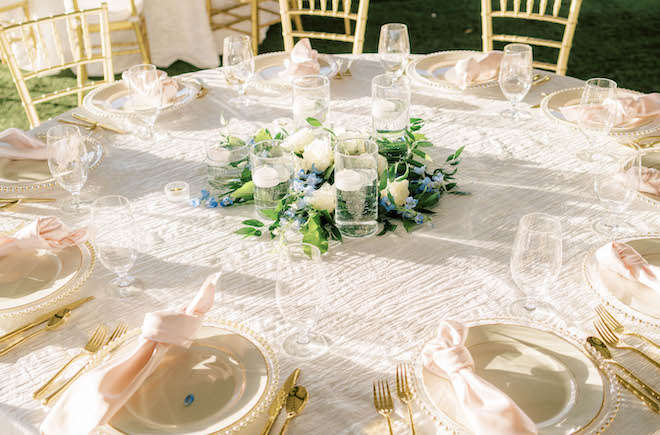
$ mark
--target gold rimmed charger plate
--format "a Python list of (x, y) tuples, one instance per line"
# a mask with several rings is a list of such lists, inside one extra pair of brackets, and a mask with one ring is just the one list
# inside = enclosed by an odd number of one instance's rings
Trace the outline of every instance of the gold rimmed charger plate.
[[(56, 183), (50, 172), (47, 160), (19, 160), (0, 158), (0, 191), (26, 191), (49, 188), (55, 186)], [(105, 155), (105, 150), (102, 144), (97, 140), (89, 136), (84, 138), (87, 149), (86, 159), (90, 171), (96, 168), (102, 161)], [(46, 135), (37, 135), (35, 136), (45, 142)]]
[[(476, 374), (492, 384), (509, 396), (535, 423), (540, 434), (561, 434), (590, 433), (609, 425), (618, 407), (619, 393), (611, 371), (595, 360), (585, 350), (577, 337), (566, 331), (547, 325), (521, 322), (513, 319), (488, 319), (466, 323), (469, 329), (466, 345), (474, 360)], [(424, 367), (419, 357), (414, 364), (418, 402), (433, 420), (460, 434), (472, 434), (468, 418), (461, 409), (451, 384), (447, 378), (433, 374)]]
[[(187, 434), (191, 435), (214, 434), (229, 434), (244, 428), (261, 416), (276, 392), (279, 380), (279, 365), (273, 350), (264, 339), (240, 325), (222, 322), (218, 323), (206, 321), (189, 349), (172, 347), (155, 371), (104, 428), (106, 432), (115, 434), (146, 435)], [(109, 356), (109, 361), (128, 355), (138, 345), (140, 329), (128, 332), (119, 350)], [(95, 366), (102, 361), (107, 348), (100, 352), (100, 357), (90, 365)]]
[[(569, 88), (554, 92), (546, 96), (541, 103), (541, 107), (544, 113), (553, 121), (570, 127), (575, 129), (579, 129), (577, 123), (567, 120), (561, 112), (562, 107), (572, 106), (580, 103), (583, 88)], [(645, 135), (660, 129), (660, 116), (646, 120), (640, 124), (633, 126), (622, 125), (613, 127), (609, 135), (616, 136)], [(626, 89), (618, 88), (616, 93), (620, 96), (627, 95), (643, 95), (643, 93)]]
[[(83, 101), (83, 107), (98, 116), (105, 117), (123, 118), (134, 117), (134, 112), (127, 107), (129, 88), (124, 80), (118, 80), (97, 88), (86, 95)], [(201, 83), (195, 80), (174, 78), (178, 85), (178, 91), (175, 99), (160, 109), (163, 111), (175, 110), (195, 100), (202, 87)]]
[[(642, 166), (655, 169), (660, 171), (660, 150), (655, 151), (644, 151), (641, 156), (642, 162), (641, 161)], [(660, 196), (652, 193), (644, 192), (637, 192), (638, 197), (650, 204), (655, 206), (660, 207)]]
[[(459, 60), (486, 54), (482, 52), (467, 50), (456, 50), (439, 52), (427, 55), (412, 62), (407, 67), (406, 72), (413, 80), (428, 85), (443, 88), (461, 90), (457, 86), (448, 80), (448, 75), (452, 74), (452, 69)], [(468, 85), (468, 89), (494, 86), (498, 83), (497, 79), (491, 78), (479, 78), (473, 83)]]
[[(284, 61), (289, 58), (289, 53), (283, 52), (270, 53), (259, 55), (254, 57), (255, 71), (256, 80), (258, 84), (269, 87), (282, 87), (287, 88), (291, 86), (289, 81), (285, 78), (281, 77), (279, 74), (285, 70)], [(326, 77), (331, 78), (335, 76), (339, 70), (339, 66), (332, 56), (323, 54), (319, 54), (317, 59), (320, 65), (320, 70), (319, 74)]]
[[(660, 326), (660, 299), (657, 292), (638, 282), (623, 277), (615, 272), (600, 266), (595, 255), (597, 251), (603, 244), (595, 247), (586, 254), (583, 264), (583, 270), (585, 278), (589, 286), (602, 300), (630, 317), (654, 326)], [(617, 241), (630, 245), (651, 264), (660, 267), (660, 234), (646, 234), (617, 239)]]

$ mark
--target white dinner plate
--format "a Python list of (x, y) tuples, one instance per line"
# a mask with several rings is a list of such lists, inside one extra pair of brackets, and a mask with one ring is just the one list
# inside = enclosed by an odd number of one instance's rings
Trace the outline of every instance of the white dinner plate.
[[(290, 81), (285, 77), (279, 75), (285, 70), (284, 61), (289, 58), (289, 53), (283, 52), (270, 53), (259, 55), (254, 57), (255, 69), (255, 74), (258, 84), (271, 87), (290, 87)], [(339, 66), (332, 56), (323, 54), (319, 54), (317, 59), (320, 65), (320, 70), (319, 74), (329, 78), (334, 77), (339, 70)]]
[[(466, 324), (470, 329), (465, 343), (474, 360), (476, 374), (492, 384), (509, 396), (536, 424), (540, 434), (570, 434), (594, 430), (612, 419), (618, 407), (618, 388), (612, 379), (613, 374), (606, 368), (599, 367), (577, 340), (568, 333), (548, 326), (524, 324), (514, 320), (499, 320), (478, 321)], [(438, 422), (449, 424), (450, 428), (460, 434), (472, 434), (468, 418), (461, 409), (451, 384), (447, 378), (435, 375), (425, 368), (419, 357), (415, 364), (416, 382), (421, 405)]]
[[(50, 172), (47, 160), (19, 160), (0, 158), (0, 191), (26, 191), (53, 187), (56, 183)], [(87, 149), (86, 159), (89, 169), (92, 170), (98, 166), (104, 158), (105, 152), (103, 145), (97, 140), (88, 136), (83, 138)], [(46, 142), (45, 135), (37, 135), (36, 137)]]
[[(477, 51), (465, 50), (447, 51), (439, 52), (427, 55), (412, 62), (407, 67), (406, 72), (412, 79), (424, 84), (432, 86), (460, 90), (457, 86), (448, 80), (449, 76), (454, 73), (452, 69), (456, 64), (460, 60), (471, 57), (483, 56), (485, 53)], [(477, 78), (474, 83), (469, 84), (467, 89), (493, 86), (498, 83), (497, 79), (487, 78)]]
[[(277, 389), (279, 378), (279, 367), (274, 352), (264, 340), (245, 328), (235, 325), (205, 322), (189, 349), (172, 347), (156, 370), (142, 385), (105, 428), (108, 432), (135, 435), (147, 435), (185, 434), (192, 435), (233, 433), (235, 427), (243, 428), (258, 417), (270, 403)], [(110, 360), (124, 356), (133, 351), (138, 342), (140, 330), (128, 332), (119, 350), (111, 355)]]
[[(128, 100), (129, 88), (124, 80), (118, 80), (95, 89), (85, 96), (83, 103), (83, 107), (98, 116), (124, 118), (134, 116), (134, 112), (125, 106)], [(174, 79), (178, 85), (178, 91), (174, 100), (161, 108), (162, 111), (173, 110), (177, 109), (184, 105), (194, 101), (202, 86), (198, 81), (176, 78)]]
[[(610, 270), (600, 266), (595, 256), (596, 250), (604, 245), (601, 244), (590, 251), (585, 257), (583, 269), (588, 285), (597, 293), (600, 298), (608, 304), (615, 307), (629, 316), (656, 326), (660, 326), (660, 299), (657, 293), (648, 287), (637, 282), (626, 278)], [(660, 235), (650, 234), (646, 235), (634, 236), (616, 240), (631, 246), (651, 264), (660, 267)]]
[[(583, 88), (570, 88), (557, 91), (546, 96), (541, 103), (541, 107), (544, 113), (553, 121), (578, 129), (577, 123), (567, 120), (561, 112), (560, 108), (579, 104), (583, 92)], [(642, 124), (632, 127), (624, 125), (616, 126), (611, 129), (610, 134), (614, 136), (639, 135), (644, 135), (660, 129), (660, 116), (646, 120)], [(643, 95), (641, 92), (618, 88), (616, 93), (620, 96), (627, 95)]]

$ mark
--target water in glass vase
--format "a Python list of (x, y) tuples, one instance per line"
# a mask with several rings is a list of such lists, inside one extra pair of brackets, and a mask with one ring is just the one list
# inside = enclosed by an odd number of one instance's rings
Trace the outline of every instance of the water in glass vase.
[(278, 203), (288, 192), (290, 184), (290, 170), (284, 166), (263, 166), (256, 169), (253, 174), (253, 181), (255, 186), (254, 195), (255, 206), (258, 212), (265, 209), (275, 209)]
[(373, 234), (377, 230), (378, 198), (378, 183), (377, 172), (372, 169), (341, 169), (335, 176), (335, 184), (337, 197), (335, 215), (336, 224), (341, 233), (348, 237), (363, 237)]
[(402, 135), (403, 131), (408, 127), (409, 119), (409, 106), (406, 101), (399, 99), (375, 99), (372, 104), (372, 118), (373, 130), (380, 136), (388, 138), (396, 138)]
[(316, 119), (323, 124), (324, 123), (328, 113), (328, 109), (327, 100), (324, 98), (319, 98), (299, 97), (294, 103), (293, 112), (295, 125), (299, 127), (302, 126), (308, 127), (309, 126), (306, 119), (310, 117)]

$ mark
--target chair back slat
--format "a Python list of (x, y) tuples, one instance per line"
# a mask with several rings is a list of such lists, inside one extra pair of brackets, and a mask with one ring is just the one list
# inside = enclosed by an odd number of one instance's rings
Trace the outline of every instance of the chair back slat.
[(521, 0), (513, 0), (514, 11), (515, 13), (519, 13), (520, 12), (520, 8)]
[(556, 0), (554, 1), (553, 10), (553, 16), (556, 17), (558, 16), (561, 8), (562, 2), (562, 0)]
[[(34, 29), (36, 32), (38, 42), (41, 47), (45, 47), (46, 45), (41, 29), (41, 26), (37, 25), (33, 25)], [(52, 63), (49, 56), (44, 56), (46, 59), (46, 63), (48, 68), (52, 68)]]
[(60, 63), (60, 64), (64, 64), (66, 62), (63, 51), (62, 47), (62, 43), (60, 35), (56, 25), (54, 21), (52, 21), (48, 24), (50, 24), (51, 31), (53, 36), (53, 40), (55, 44), (56, 50)]
[(91, 59), (92, 55), (91, 40), (88, 21), (87, 22), (87, 17), (84, 15), (80, 17), (81, 22), (82, 34), (82, 39), (84, 47), (85, 56), (87, 59)]
[(538, 13), (542, 15), (545, 15), (547, 10), (547, 0), (540, 0), (539, 7), (539, 11)]

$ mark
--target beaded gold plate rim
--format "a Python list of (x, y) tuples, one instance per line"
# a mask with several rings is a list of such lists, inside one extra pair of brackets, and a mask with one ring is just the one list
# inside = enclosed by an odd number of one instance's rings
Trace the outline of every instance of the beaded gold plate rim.
[[(255, 65), (255, 75), (254, 84), (260, 87), (278, 89), (291, 89), (291, 84), (287, 83), (283, 81), (279, 82), (272, 82), (259, 79), (257, 76), (259, 72), (257, 63), (275, 57), (283, 57), (288, 55), (288, 53), (283, 51), (260, 54), (254, 57)], [(318, 53), (318, 56), (326, 61), (329, 65), (331, 69), (329, 74), (324, 76), (331, 80), (339, 71), (339, 66), (332, 55)]]
[[(437, 82), (424, 77), (418, 74), (416, 70), (416, 65), (428, 58), (434, 56), (456, 54), (463, 53), (475, 55), (486, 54), (482, 51), (470, 50), (447, 50), (431, 53), (423, 56), (409, 63), (406, 69), (406, 74), (416, 82), (437, 88), (461, 91), (459, 87), (449, 82)], [(486, 88), (495, 86), (499, 83), (497, 79), (495, 79), (483, 83), (467, 85), (466, 91), (473, 89)]]

